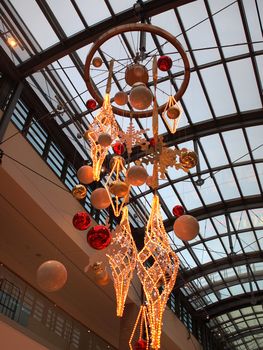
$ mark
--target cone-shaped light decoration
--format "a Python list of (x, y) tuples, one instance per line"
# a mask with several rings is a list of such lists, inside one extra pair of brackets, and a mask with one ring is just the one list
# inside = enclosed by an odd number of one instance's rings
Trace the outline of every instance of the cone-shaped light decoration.
[(90, 143), (91, 147), (91, 156), (93, 163), (93, 176), (94, 180), (99, 181), (100, 178), (101, 168), (109, 149), (110, 145), (104, 146), (98, 142), (99, 135), (103, 134), (105, 135), (109, 135), (112, 141), (114, 141), (118, 135), (119, 129), (113, 113), (111, 104), (110, 103), (110, 98), (111, 80), (113, 68), (113, 61), (111, 61), (109, 71), (109, 75), (107, 84), (106, 93), (102, 107), (98, 115), (94, 119), (87, 133), (87, 138)]
[(132, 236), (129, 222), (128, 213), (128, 208), (124, 207), (123, 209), (121, 222), (120, 223), (116, 230), (116, 235), (113, 240), (112, 245), (113, 246), (112, 253), (107, 255), (111, 269), (113, 278), (115, 291), (116, 295), (117, 309), (117, 316), (122, 317), (127, 296), (130, 284), (136, 264), (137, 253), (137, 249)]
[(169, 99), (162, 114), (163, 119), (165, 123), (169, 129), (172, 134), (174, 134), (176, 132), (182, 113), (182, 109), (173, 96), (169, 96)]
[[(138, 327), (139, 327), (139, 337), (138, 341), (135, 344), (135, 346), (140, 344), (141, 343), (145, 345), (145, 350), (149, 350), (149, 341), (148, 326), (147, 317), (146, 306), (142, 305), (140, 308), (136, 321), (134, 325), (132, 333), (129, 342), (129, 346), (130, 350), (133, 350), (134, 337)], [(134, 348), (138, 348), (138, 346)]]
[(155, 350), (160, 349), (160, 341), (162, 324), (163, 314), (169, 295), (173, 288), (176, 280), (179, 264), (179, 259), (170, 247), (166, 231), (165, 230), (160, 210), (159, 198), (156, 194), (153, 199), (151, 213), (146, 227), (146, 231), (144, 243), (144, 248), (138, 253), (137, 262), (138, 275), (143, 286), (147, 302), (147, 314), (150, 327), (151, 337), (151, 347)]

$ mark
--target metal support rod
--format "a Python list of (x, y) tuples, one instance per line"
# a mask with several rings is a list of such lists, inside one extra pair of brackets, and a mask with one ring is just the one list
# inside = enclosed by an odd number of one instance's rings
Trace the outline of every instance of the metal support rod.
[(231, 254), (234, 254), (233, 245), (232, 237), (231, 232), (229, 219), (229, 215), (227, 213), (226, 216), (226, 220), (227, 232), (229, 233), (228, 238), (229, 236), (229, 246)]
[(7, 128), (12, 116), (14, 110), (22, 91), (23, 87), (23, 83), (21, 82), (19, 82), (13, 92), (10, 99), (8, 104), (0, 121), (0, 142), (2, 141)]

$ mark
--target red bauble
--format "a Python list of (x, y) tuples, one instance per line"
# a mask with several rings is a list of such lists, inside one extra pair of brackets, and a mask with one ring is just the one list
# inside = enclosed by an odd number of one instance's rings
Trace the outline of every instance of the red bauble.
[(88, 213), (84, 212), (77, 212), (74, 216), (72, 221), (75, 228), (79, 230), (85, 230), (89, 227), (91, 223), (91, 219)]
[(162, 56), (158, 59), (157, 64), (158, 68), (162, 71), (168, 71), (172, 66), (172, 59), (168, 56)]
[(178, 205), (177, 205), (173, 208), (172, 212), (173, 210), (173, 215), (178, 218), (179, 217), (183, 215), (184, 215), (185, 211), (183, 207), (184, 206)]
[(96, 108), (97, 104), (95, 100), (93, 99), (89, 99), (88, 101), (87, 99), (86, 106), (88, 110), (94, 110)]
[(145, 350), (147, 346), (147, 342), (143, 339), (139, 339), (135, 344), (135, 350)]
[(120, 142), (116, 142), (112, 147), (115, 154), (120, 155), (122, 155), (125, 151), (125, 146), (124, 144)]
[(88, 232), (87, 236), (87, 240), (90, 246), (93, 248), (97, 250), (101, 250), (104, 249), (110, 244), (111, 240), (111, 234), (110, 230), (106, 227), (101, 225), (99, 225), (92, 227)]
[(150, 143), (150, 147), (155, 147), (155, 143), (156, 145), (155, 140), (154, 138), (150, 138), (149, 143)]

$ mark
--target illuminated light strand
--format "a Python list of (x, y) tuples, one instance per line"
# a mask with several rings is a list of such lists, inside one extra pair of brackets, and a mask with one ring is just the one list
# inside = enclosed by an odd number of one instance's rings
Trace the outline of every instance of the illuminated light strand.
[[(108, 193), (113, 211), (115, 216), (118, 217), (121, 213), (124, 206), (128, 201), (129, 200), (130, 186), (125, 182), (121, 180), (121, 174), (122, 172), (124, 178), (126, 174), (126, 170), (124, 166), (124, 159), (120, 156), (116, 156), (112, 158), (113, 161), (113, 165), (110, 173), (104, 186)], [(123, 186), (127, 185), (127, 193), (122, 197), (115, 195), (111, 192), (111, 186), (114, 181), (117, 182), (122, 182)], [(115, 202), (114, 203), (113, 198), (115, 198)]]
[(132, 343), (134, 336), (139, 322), (140, 320), (139, 333), (139, 340), (143, 339), (143, 326), (144, 326), (146, 337), (146, 350), (149, 350), (149, 339), (148, 324), (146, 307), (145, 305), (141, 305), (140, 309), (133, 328), (130, 339), (129, 340), (129, 346), (130, 350), (133, 350)]
[(108, 150), (110, 146), (106, 147), (101, 146), (98, 142), (98, 135), (102, 133), (106, 133), (110, 135), (113, 142), (117, 138), (119, 130), (118, 126), (115, 119), (110, 102), (110, 95), (107, 93), (105, 96), (103, 105), (98, 115), (94, 119), (87, 133), (87, 137), (91, 145), (91, 156), (93, 164), (93, 178), (96, 182), (100, 180), (100, 176), (102, 165), (108, 153)]
[(113, 245), (112, 253), (107, 255), (111, 269), (113, 278), (115, 291), (116, 295), (117, 311), (117, 316), (122, 317), (127, 296), (130, 284), (136, 264), (137, 253), (137, 249), (131, 233), (131, 227), (130, 229), (129, 219), (128, 208), (124, 206), (122, 213), (122, 218), (120, 224), (115, 231), (117, 236), (113, 238), (112, 247)]
[[(173, 134), (176, 132), (179, 122), (181, 118), (182, 114), (183, 111), (181, 107), (175, 99), (174, 96), (169, 96), (169, 98), (164, 110), (162, 114), (162, 118), (172, 134)], [(167, 116), (167, 112), (169, 108), (173, 107), (175, 106), (178, 108), (179, 112), (179, 116), (175, 119), (171, 119)]]
[(175, 283), (179, 266), (179, 260), (177, 256), (170, 247), (167, 235), (163, 223), (163, 221), (160, 210), (159, 197), (155, 195), (152, 202), (150, 217), (147, 223), (146, 232), (144, 243), (144, 247), (139, 253), (137, 259), (137, 264), (138, 276), (143, 286), (144, 291), (147, 303), (147, 315), (150, 328), (151, 338), (151, 347), (155, 350), (160, 349), (160, 341), (162, 326), (163, 314), (167, 301)]

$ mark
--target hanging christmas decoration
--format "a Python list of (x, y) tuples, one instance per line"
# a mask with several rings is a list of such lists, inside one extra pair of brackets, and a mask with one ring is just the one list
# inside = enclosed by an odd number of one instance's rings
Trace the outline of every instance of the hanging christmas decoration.
[(194, 151), (183, 148), (181, 151), (180, 157), (180, 161), (183, 168), (187, 170), (188, 170), (196, 166), (198, 162), (198, 157), (196, 153)]
[(124, 206), (127, 202), (129, 198), (130, 187), (127, 183), (122, 180), (122, 178), (124, 179), (126, 175), (126, 170), (123, 163), (123, 158), (120, 156), (114, 156), (111, 161), (110, 164), (111, 171), (104, 186), (108, 194), (113, 211), (115, 216), (119, 216)]
[(112, 147), (115, 154), (118, 155), (122, 155), (125, 151), (125, 146), (124, 144), (120, 142), (116, 142)]
[(92, 167), (88, 165), (83, 165), (85, 166), (80, 167), (77, 172), (77, 176), (79, 181), (83, 184), (89, 184), (93, 182), (93, 169)]
[(108, 227), (101, 225), (96, 225), (89, 230), (87, 234), (87, 240), (90, 246), (95, 249), (97, 250), (101, 250), (104, 249), (110, 244), (111, 240), (111, 233)]
[(184, 207), (180, 205), (175, 205), (177, 206), (174, 206), (172, 211), (174, 216), (177, 218), (181, 216), (185, 213)]
[(110, 280), (109, 275), (106, 268), (103, 264), (102, 262), (95, 262), (91, 267), (95, 278), (95, 282), (100, 286), (105, 286), (109, 284)]
[(128, 209), (125, 205), (122, 212), (122, 218), (120, 223), (117, 227), (115, 231), (115, 236), (112, 241), (112, 252), (106, 256), (108, 256), (113, 278), (115, 291), (116, 295), (117, 309), (117, 316), (122, 318), (125, 303), (127, 296), (130, 284), (136, 264), (137, 251), (131, 232), (128, 215)]
[[(130, 350), (141, 350), (146, 349), (144, 350), (149, 350), (149, 334), (148, 330), (149, 326), (147, 318), (147, 314), (146, 307), (145, 305), (141, 305), (138, 315), (135, 322), (131, 336), (129, 340), (129, 346)], [(134, 339), (135, 334), (138, 327), (139, 327), (139, 339), (134, 343)], [(133, 348), (133, 342), (134, 346)]]
[(139, 165), (135, 165), (135, 166), (130, 167), (127, 173), (126, 180), (130, 185), (136, 186), (140, 186), (144, 184), (145, 183), (148, 176), (147, 172), (145, 168)]
[(65, 267), (61, 262), (54, 260), (50, 260), (43, 263), (38, 267), (37, 272), (37, 283), (41, 289), (47, 292), (54, 292), (60, 290), (65, 284), (67, 280), (67, 271)]
[(86, 230), (91, 224), (91, 218), (89, 214), (85, 212), (79, 212), (75, 214), (72, 221), (74, 227), (79, 230)]
[(110, 64), (109, 74), (106, 91), (106, 95), (104, 99), (102, 107), (98, 115), (94, 119), (89, 129), (87, 137), (90, 143), (91, 149), (91, 156), (93, 163), (93, 176), (94, 180), (99, 181), (100, 177), (101, 169), (103, 163), (108, 152), (108, 149), (112, 141), (115, 140), (118, 135), (119, 129), (113, 113), (112, 108), (110, 101), (110, 96), (111, 82), (113, 66), (113, 60)]
[(137, 146), (148, 145), (148, 143), (144, 137), (143, 138), (143, 134), (147, 132), (150, 129), (140, 130), (136, 130), (131, 119), (128, 127), (127, 128), (126, 132), (120, 130), (118, 135), (121, 142), (126, 145), (127, 152), (130, 156), (132, 149), (135, 145)]
[(86, 105), (87, 109), (91, 111), (94, 110), (97, 106), (97, 102), (93, 99), (88, 99), (86, 103)]
[[(87, 190), (85, 186), (81, 184), (78, 184), (74, 186), (72, 190), (72, 194), (76, 199), (80, 200), (85, 198), (87, 194)], [(93, 175), (92, 178), (93, 180)]]
[[(149, 322), (151, 335), (151, 347), (155, 350), (160, 349), (160, 340), (162, 324), (163, 314), (169, 295), (173, 288), (176, 280), (179, 264), (178, 258), (170, 246), (167, 234), (166, 234), (160, 210), (159, 197), (155, 194), (151, 207), (151, 211), (149, 219), (147, 223), (145, 235), (144, 246), (142, 250), (138, 253), (137, 262), (138, 277), (142, 283), (147, 303), (147, 317)], [(168, 281), (166, 277), (168, 273), (170, 277)], [(162, 288), (159, 288), (160, 282), (162, 283)]]
[(102, 63), (102, 59), (100, 57), (96, 56), (97, 57), (94, 57), (92, 61), (92, 65), (97, 68), (101, 67)]
[(181, 239), (187, 241), (191, 240), (195, 238), (199, 232), (199, 224), (197, 220), (193, 216), (189, 215), (182, 215), (174, 222), (174, 226), (173, 226), (176, 236)]
[(162, 71), (169, 71), (167, 70), (171, 69), (172, 65), (172, 59), (168, 56), (164, 56), (166, 55), (159, 57), (159, 58), (157, 62), (158, 68)]
[(109, 195), (105, 188), (96, 188), (91, 194), (90, 200), (93, 207), (100, 210), (105, 209), (109, 207), (111, 203)]
[(114, 97), (114, 102), (118, 105), (122, 106), (126, 104), (127, 104), (128, 100), (128, 95), (124, 91), (120, 91), (116, 93)]
[(182, 113), (182, 109), (175, 99), (174, 96), (169, 96), (169, 98), (164, 110), (162, 114), (162, 117), (165, 123), (172, 134), (174, 134), (176, 132)]
[(130, 65), (126, 68), (125, 75), (125, 80), (128, 85), (132, 86), (136, 83), (140, 83), (147, 84), (149, 79), (147, 68), (141, 64), (137, 63), (135, 63)]
[(131, 92), (130, 90), (129, 100), (132, 107), (138, 110), (144, 110), (148, 108), (151, 104), (153, 99), (153, 96), (151, 91), (145, 84), (141, 83), (135, 83), (132, 87)]

